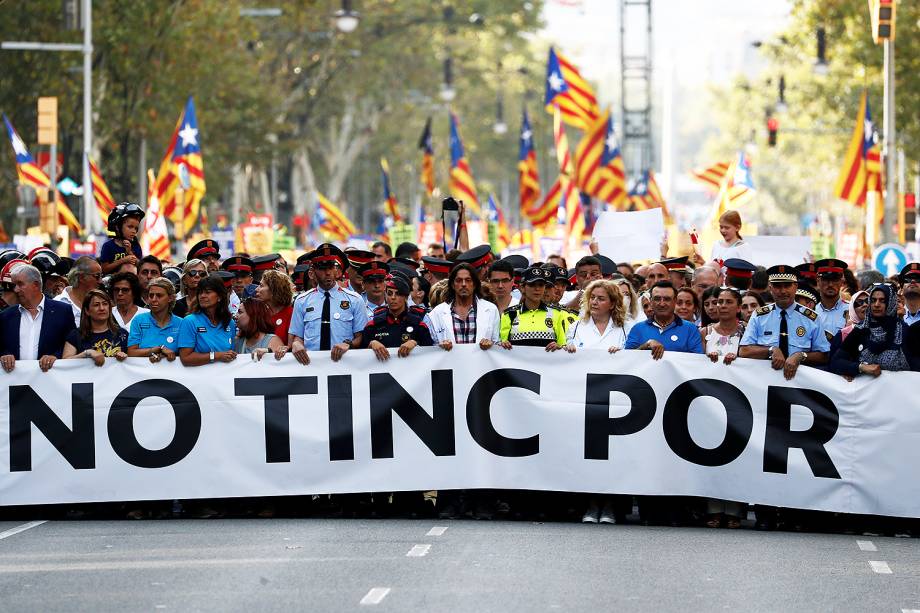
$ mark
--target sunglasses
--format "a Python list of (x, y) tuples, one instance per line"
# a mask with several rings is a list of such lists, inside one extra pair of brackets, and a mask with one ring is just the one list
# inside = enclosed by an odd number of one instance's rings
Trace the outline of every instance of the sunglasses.
[(855, 301), (854, 302), (854, 308), (859, 308), (867, 305), (869, 300), (865, 299), (860, 299)]
[(131, 292), (131, 288), (120, 287), (116, 287), (112, 290), (114, 294), (128, 293)]
[(207, 277), (209, 273), (207, 271), (203, 271), (193, 270), (194, 271), (189, 271), (186, 273), (189, 277), (196, 278), (203, 278)]

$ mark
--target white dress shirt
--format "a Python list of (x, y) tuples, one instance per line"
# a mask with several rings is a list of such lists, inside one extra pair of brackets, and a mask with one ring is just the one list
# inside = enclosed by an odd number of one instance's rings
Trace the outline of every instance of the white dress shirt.
[(114, 318), (120, 327), (127, 331), (130, 331), (130, 324), (134, 317), (143, 313), (149, 313), (150, 311), (148, 308), (138, 307), (132, 318), (125, 321), (119, 311), (117, 307), (113, 307), (112, 314)]
[(588, 320), (579, 319), (573, 324), (569, 326), (567, 333), (567, 344), (572, 344), (578, 348), (600, 348), (607, 349), (612, 346), (622, 349), (625, 344), (628, 334), (633, 322), (628, 320), (623, 327), (615, 326), (612, 318), (608, 320), (605, 330), (601, 333), (589, 315)]
[(32, 315), (25, 307), (20, 304), (18, 308), (20, 312), (19, 345), (20, 349), (19, 354), (19, 360), (36, 360), (39, 358), (38, 351), (39, 342), (44, 310), (45, 298), (43, 297), (37, 308), (37, 316), (33, 319)]
[(82, 305), (79, 305), (74, 302), (70, 294), (70, 288), (68, 287), (54, 298), (54, 300), (66, 303), (70, 305), (74, 314), (75, 327), (79, 329), (81, 318), (81, 313)]

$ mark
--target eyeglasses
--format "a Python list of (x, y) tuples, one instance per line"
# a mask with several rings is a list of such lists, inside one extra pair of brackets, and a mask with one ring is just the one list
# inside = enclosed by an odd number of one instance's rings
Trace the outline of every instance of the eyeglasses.
[(115, 294), (127, 293), (131, 292), (131, 288), (129, 287), (116, 287), (111, 290)]
[(869, 303), (867, 299), (859, 299), (855, 301), (854, 300), (853, 306), (854, 304), (854, 308), (860, 308), (865, 306)]
[(84, 276), (88, 276), (93, 277), (97, 279), (101, 279), (103, 275), (102, 275), (101, 271), (96, 273), (83, 273)]
[(204, 278), (208, 276), (208, 272), (206, 271), (192, 270), (185, 273), (190, 277), (195, 278)]

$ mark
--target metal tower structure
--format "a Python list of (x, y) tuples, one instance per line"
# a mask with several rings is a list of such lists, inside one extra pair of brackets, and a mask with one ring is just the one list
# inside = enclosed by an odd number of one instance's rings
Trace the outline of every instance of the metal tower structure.
[(620, 0), (620, 41), (622, 116), (622, 150), (628, 177), (638, 177), (642, 171), (649, 169), (655, 163), (652, 129), (652, 0)]

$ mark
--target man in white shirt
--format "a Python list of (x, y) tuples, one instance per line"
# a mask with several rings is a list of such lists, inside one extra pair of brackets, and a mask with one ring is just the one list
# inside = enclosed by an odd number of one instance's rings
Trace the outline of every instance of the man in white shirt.
[(98, 288), (102, 277), (102, 267), (93, 257), (83, 256), (76, 260), (73, 268), (74, 284), (64, 289), (54, 300), (69, 304), (72, 309), (75, 327), (79, 327), (83, 300), (90, 290)]
[(448, 291), (446, 301), (438, 305), (429, 313), (435, 342), (443, 349), (450, 350), (454, 344), (478, 343), (482, 349), (487, 349), (499, 341), (500, 313), (495, 305), (480, 298), (481, 284), (479, 277), (474, 268), (468, 264), (462, 263), (453, 268), (448, 279)]

